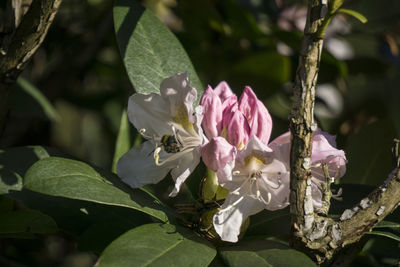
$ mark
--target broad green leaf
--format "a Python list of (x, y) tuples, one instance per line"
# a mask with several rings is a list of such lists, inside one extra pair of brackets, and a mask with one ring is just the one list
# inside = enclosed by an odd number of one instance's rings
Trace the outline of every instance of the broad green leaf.
[(260, 266), (273, 266), (275, 267), (280, 266), (284, 267), (293, 266), (295, 267), (300, 266), (304, 267), (309, 266), (316, 266), (314, 262), (304, 254), (298, 251), (292, 249), (280, 243), (267, 240), (261, 240), (250, 240), (241, 242), (239, 245), (220, 249), (219, 253), (227, 265), (231, 267), (235, 267), (250, 266), (255, 267)]
[(366, 17), (360, 13), (354, 10), (349, 9), (345, 9), (341, 8), (338, 11), (338, 12), (347, 14), (351, 16), (352, 16), (357, 19), (362, 23), (366, 23), (368, 21)]
[(129, 231), (117, 239), (108, 246), (100, 257), (96, 266), (100, 267), (109, 266), (173, 266), (177, 267), (196, 266), (208, 266), (216, 254), (216, 250), (205, 241), (200, 238), (193, 232), (188, 229), (168, 224), (147, 224)]
[(383, 236), (394, 240), (400, 242), (400, 236), (394, 234), (390, 232), (380, 231), (370, 231), (368, 232), (367, 233), (367, 234), (374, 235)]
[[(101, 204), (93, 202), (74, 199), (61, 197), (57, 197), (35, 192), (25, 189), (19, 191), (13, 191), (7, 196), (13, 199), (26, 204), (32, 209), (38, 210), (52, 217), (56, 222), (59, 228), (72, 235), (79, 237), (78, 242), (78, 246), (83, 250), (95, 251), (103, 245), (101, 244), (95, 244), (92, 246), (87, 242), (83, 241), (83, 246), (80, 246), (81, 234), (88, 236), (85, 233), (95, 225), (102, 224), (110, 224), (114, 229), (108, 234), (100, 238), (102, 239), (109, 238), (107, 245), (118, 236), (114, 230), (123, 228), (127, 230), (143, 224), (154, 222), (154, 218), (149, 216), (145, 213), (129, 208)], [(118, 234), (122, 234), (123, 231)], [(113, 236), (109, 235), (116, 234)]]
[(389, 121), (385, 120), (383, 121), (379, 121), (366, 126), (350, 139), (345, 149), (348, 162), (346, 174), (341, 180), (346, 183), (353, 183), (375, 185), (382, 183), (390, 172), (392, 167), (392, 159), (390, 150), (392, 146), (395, 135), (395, 131)]
[(116, 166), (120, 157), (125, 153), (131, 148), (130, 131), (130, 127), (126, 111), (124, 110), (122, 113), (119, 130), (115, 146), (114, 157), (113, 161), (112, 170), (115, 174), (116, 172)]
[(17, 210), (15, 211), (2, 212), (1, 216), (0, 225), (0, 235), (9, 234), (37, 233), (41, 234), (48, 233), (55, 233), (58, 229), (56, 224), (52, 218), (38, 211), (34, 210)]
[(99, 254), (114, 240), (127, 231), (135, 227), (131, 225), (133, 224), (126, 219), (125, 218), (122, 222), (120, 217), (119, 220), (114, 220), (116, 219), (95, 223), (86, 229), (80, 236), (78, 240), (78, 249), (81, 251), (93, 251)]
[(23, 90), (38, 102), (46, 115), (50, 120), (57, 121), (61, 118), (60, 117), (56, 110), (47, 98), (42, 94), (40, 90), (27, 80), (20, 76), (17, 81), (17, 83), (21, 88)]
[(82, 200), (103, 204), (131, 208), (146, 213), (162, 221), (167, 221), (167, 217), (163, 210), (165, 208), (160, 201), (153, 196), (143, 190), (132, 190), (123, 184), (114, 174), (103, 171), (101, 173), (85, 163), (79, 161), (55, 157), (50, 157), (41, 160), (34, 164), (27, 172), (24, 179), (24, 187), (30, 190), (41, 193), (50, 195)]
[(160, 84), (164, 79), (177, 73), (188, 72), (189, 78), (191, 85), (197, 89), (199, 96), (204, 89), (196, 73), (188, 56), (178, 40), (162, 22), (150, 11), (142, 7), (137, 0), (116, 0), (114, 8), (114, 21), (116, 36), (122, 57), (129, 77), (137, 93), (159, 93)]

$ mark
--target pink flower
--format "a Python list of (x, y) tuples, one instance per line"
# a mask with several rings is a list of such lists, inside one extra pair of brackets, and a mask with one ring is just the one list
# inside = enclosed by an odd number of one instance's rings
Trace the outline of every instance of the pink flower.
[[(335, 137), (319, 129), (314, 134), (312, 149), (311, 163), (312, 181), (312, 194), (314, 207), (317, 209), (321, 208), (322, 204), (322, 184), (326, 183), (326, 179), (324, 174), (322, 165), (327, 163), (328, 167), (329, 176), (335, 179), (339, 179), (345, 174), (347, 161), (346, 159), (345, 152), (336, 148)], [(287, 170), (290, 170), (290, 132), (286, 132), (271, 142), (270, 147), (275, 151), (279, 151), (279, 157), (281, 161), (286, 163)]]
[[(203, 108), (203, 118), (202, 125), (206, 136), (210, 139), (220, 136), (224, 137), (228, 143), (240, 150), (244, 148), (248, 141), (252, 136), (256, 136), (263, 143), (267, 146), (272, 129), (272, 120), (268, 111), (262, 102), (256, 96), (250, 87), (246, 86), (238, 102), (236, 97), (226, 82), (221, 82), (214, 90), (209, 86), (202, 96), (200, 104)], [(207, 166), (211, 169), (215, 169), (215, 164), (210, 164), (220, 157), (216, 153), (208, 154), (204, 152), (211, 151), (207, 146), (215, 146), (216, 139), (213, 144), (211, 141), (203, 150), (202, 156)]]
[(203, 113), (204, 115), (202, 125), (204, 129), (206, 136), (210, 139), (217, 136), (223, 136), (233, 145), (237, 147), (245, 145), (251, 136), (256, 135), (264, 144), (268, 144), (272, 128), (272, 120), (268, 111), (261, 101), (258, 99), (250, 87), (246, 86), (238, 102), (236, 97), (226, 82), (221, 82), (214, 90), (209, 86), (202, 96), (200, 104), (203, 106)]
[(242, 223), (250, 216), (259, 212), (265, 209), (270, 210), (282, 209), (288, 205), (289, 193), (289, 173), (284, 162), (281, 162), (273, 150), (261, 142), (256, 136), (252, 136), (245, 148), (237, 153), (234, 164), (226, 164), (224, 168), (217, 171), (219, 184), (230, 191), (219, 211), (213, 216), (213, 224), (216, 231), (224, 241), (237, 242)]

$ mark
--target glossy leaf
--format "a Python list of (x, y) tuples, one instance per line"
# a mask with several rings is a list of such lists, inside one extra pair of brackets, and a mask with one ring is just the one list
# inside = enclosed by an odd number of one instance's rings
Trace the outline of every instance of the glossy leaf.
[(103, 204), (131, 208), (146, 213), (162, 221), (168, 220), (164, 211), (164, 206), (156, 198), (143, 190), (132, 190), (123, 184), (114, 174), (103, 171), (101, 173), (85, 163), (73, 160), (55, 157), (51, 157), (40, 160), (36, 163), (27, 171), (24, 181), (24, 187), (30, 190), (41, 193), (50, 195), (82, 200)]
[(56, 224), (52, 218), (38, 211), (34, 210), (18, 210), (14, 211), (2, 212), (1, 216), (0, 225), (0, 234), (4, 236), (6, 234), (25, 234), (23, 233), (31, 234), (40, 233), (38, 234), (48, 233), (52, 233), (56, 232), (58, 228)]
[(105, 250), (99, 259), (97, 265), (98, 267), (111, 266), (174, 266), (178, 267), (195, 266), (208, 266), (216, 254), (216, 250), (210, 245), (188, 229), (168, 224), (147, 224), (129, 231), (110, 244)]
[(251, 240), (249, 241), (243, 241), (238, 246), (222, 248), (219, 252), (225, 263), (230, 267), (249, 266), (255, 267), (260, 266), (273, 266), (275, 267), (280, 266), (284, 267), (293, 266), (300, 266), (304, 267), (309, 266), (316, 266), (314, 262), (304, 254), (298, 251), (292, 249), (280, 243), (266, 240)]
[(178, 40), (162, 22), (150, 11), (142, 7), (137, 0), (116, 0), (114, 8), (114, 21), (116, 36), (120, 50), (127, 72), (136, 92), (143, 93), (149, 93), (153, 92), (158, 93), (161, 81), (174, 74), (182, 72), (188, 72), (189, 78), (191, 85), (197, 89), (199, 96), (204, 89), (196, 73), (188, 56)]
[(131, 148), (130, 131), (130, 126), (127, 115), (125, 109), (122, 113), (119, 130), (115, 146), (114, 157), (113, 161), (112, 170), (115, 174), (116, 172), (116, 166), (120, 157), (125, 153)]
[[(52, 217), (55, 221), (60, 229), (72, 235), (79, 237), (78, 242), (78, 247), (82, 250), (101, 252), (109, 243), (125, 231), (117, 232), (122, 228), (127, 230), (140, 225), (153, 222), (154, 218), (149, 216), (145, 213), (129, 208), (101, 204), (93, 202), (61, 197), (57, 197), (35, 192), (25, 189), (18, 191), (14, 191), (6, 196), (18, 201), (25, 203), (31, 208), (39, 211)], [(103, 234), (103, 236), (97, 238), (98, 244), (83, 241), (81, 246), (81, 238), (85, 239), (87, 232), (93, 232), (90, 229), (99, 224), (108, 224), (113, 227), (109, 234)], [(109, 241), (104, 245), (99, 239)], [(102, 250), (98, 251), (99, 247)]]

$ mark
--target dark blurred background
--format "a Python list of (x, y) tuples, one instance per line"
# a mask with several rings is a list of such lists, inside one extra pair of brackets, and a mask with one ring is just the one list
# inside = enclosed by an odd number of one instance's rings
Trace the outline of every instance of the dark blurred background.
[[(101, 0), (64, 0), (46, 39), (21, 76), (15, 89), (11, 108), (5, 132), (0, 141), (0, 147), (35, 145), (51, 146), (64, 153), (106, 169), (110, 169), (122, 111), (126, 108), (127, 99), (134, 91), (129, 81), (115, 41), (112, 12), (113, 1)], [(392, 139), (400, 134), (400, 51), (400, 1), (347, 0), (344, 5), (367, 16), (368, 22), (363, 24), (349, 15), (341, 14), (335, 17), (328, 29), (321, 64), (315, 114), (321, 128), (329, 133), (337, 135), (338, 147), (345, 150), (349, 161), (347, 174), (341, 181), (348, 183), (379, 184), (391, 168), (390, 150)], [(292, 96), (292, 84), (296, 70), (302, 30), (305, 22), (306, 10), (301, 1), (269, 0), (205, 0), (199, 1), (147, 0), (142, 3), (153, 11), (175, 33), (190, 57), (204, 85), (215, 86), (224, 79), (236, 93), (240, 94), (245, 85), (250, 85), (270, 111), (274, 121), (273, 138), (288, 130), (287, 118), (290, 108)], [(0, 252), (15, 260), (8, 266), (90, 266), (96, 258), (95, 254), (82, 253), (76, 250), (74, 242), (69, 236), (55, 235), (37, 240), (5, 242)], [(63, 247), (54, 253), (54, 243)], [(39, 91), (49, 100), (37, 96)], [(2, 0), (0, 16), (4, 9)], [(72, 263), (78, 257), (78, 263)]]

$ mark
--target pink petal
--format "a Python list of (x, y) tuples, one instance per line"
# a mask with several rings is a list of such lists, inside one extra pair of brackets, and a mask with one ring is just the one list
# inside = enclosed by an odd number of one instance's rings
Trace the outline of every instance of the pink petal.
[(247, 120), (250, 127), (250, 136), (255, 135), (265, 144), (268, 144), (272, 129), (272, 119), (268, 111), (264, 105), (256, 96), (250, 87), (246, 86), (239, 100), (239, 110), (243, 113)]
[(227, 139), (229, 143), (237, 147), (240, 147), (246, 144), (249, 138), (250, 129), (247, 121), (241, 112), (237, 108), (235, 105), (232, 109), (224, 113), (223, 120), (223, 126), (227, 131)]
[(202, 125), (206, 135), (210, 139), (219, 135), (222, 129), (222, 104), (220, 99), (213, 89), (209, 86), (203, 94), (201, 99), (200, 104), (203, 108), (203, 118)]
[(225, 167), (227, 163), (231, 163), (235, 160), (236, 154), (236, 148), (227, 142), (225, 138), (221, 137), (214, 137), (211, 141), (201, 148), (201, 152), (203, 161), (207, 167), (215, 172)]
[[(330, 140), (332, 143), (333, 137), (324, 132), (319, 130), (314, 133), (312, 152), (312, 162), (322, 162), (336, 164), (340, 165), (345, 163), (346, 159), (345, 154), (343, 150), (336, 149), (329, 141)], [(329, 140), (325, 138), (328, 137)], [(338, 158), (334, 160), (333, 158)]]
[(221, 99), (221, 102), (224, 102), (225, 100), (233, 95), (234, 95), (228, 84), (224, 81), (221, 81), (214, 90), (215, 94)]

